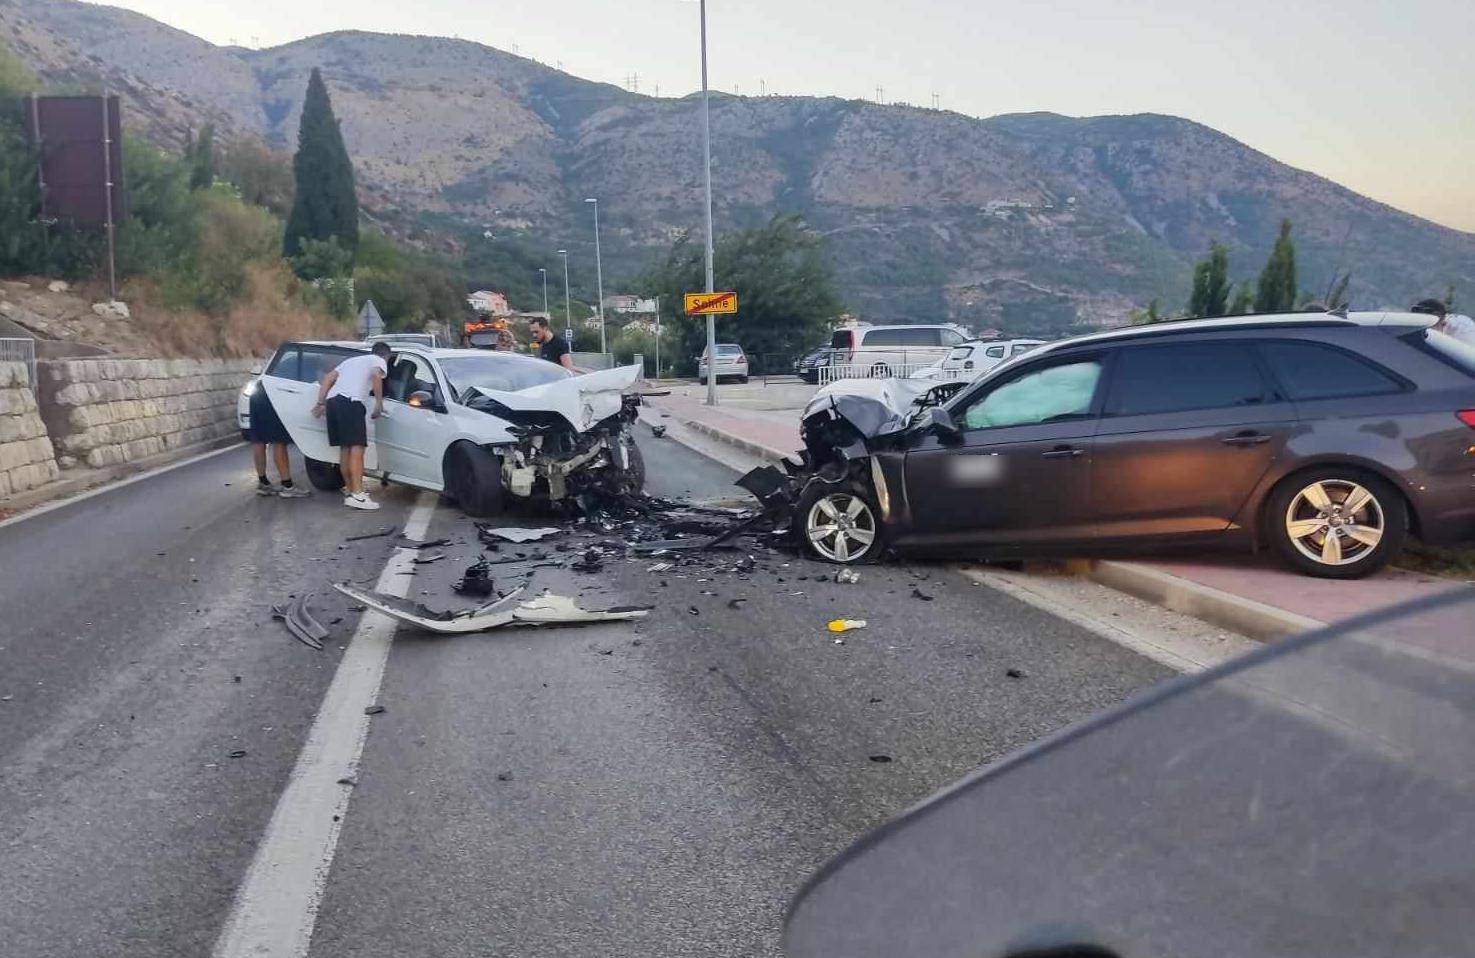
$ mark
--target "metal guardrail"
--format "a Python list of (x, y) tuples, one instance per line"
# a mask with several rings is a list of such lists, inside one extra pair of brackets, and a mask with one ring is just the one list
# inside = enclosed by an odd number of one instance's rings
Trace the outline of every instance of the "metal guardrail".
[(28, 379), (28, 387), (34, 391), (37, 386), (36, 360), (33, 340), (28, 338), (0, 338), (0, 362), (20, 362), (26, 364)]
[[(919, 363), (882, 365), (878, 364), (842, 364), (819, 367), (819, 383), (823, 385), (840, 380), (851, 379), (884, 378), (908, 378), (920, 370), (932, 368), (935, 364), (931, 362)], [(936, 381), (943, 382), (964, 378), (965, 371), (956, 369), (939, 370)]]

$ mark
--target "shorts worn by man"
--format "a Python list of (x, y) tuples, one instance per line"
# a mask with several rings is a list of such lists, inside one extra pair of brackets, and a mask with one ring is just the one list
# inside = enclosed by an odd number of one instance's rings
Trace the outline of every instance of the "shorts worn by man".
[[(308, 495), (307, 490), (296, 486), (291, 476), (288, 448), (292, 440), (265, 391), (257, 381), (250, 395), (248, 437), (253, 446), (253, 458), (258, 477), (257, 494), (264, 496), (275, 495), (285, 498), (296, 498)], [(268, 452), (273, 454), (280, 483), (274, 486), (267, 477)]]
[[(387, 374), (391, 350), (386, 342), (375, 343), (371, 353), (346, 359), (323, 377), (313, 411), (314, 416), (325, 416), (329, 444), (340, 449), (340, 469), (345, 482), (344, 506), (367, 510), (379, 509), (379, 504), (368, 497), (363, 488), (364, 455), (368, 442), (367, 416), (378, 419), (383, 414), (383, 381)], [(367, 406), (372, 395), (374, 408), (370, 413)]]

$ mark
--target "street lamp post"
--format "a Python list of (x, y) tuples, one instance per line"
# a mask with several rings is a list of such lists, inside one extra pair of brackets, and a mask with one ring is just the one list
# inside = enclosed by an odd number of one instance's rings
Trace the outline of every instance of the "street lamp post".
[(604, 313), (604, 302), (602, 282), (602, 262), (601, 258), (598, 219), (598, 198), (585, 198), (586, 203), (593, 204), (594, 214), (594, 232), (596, 251), (598, 310), (600, 329), (600, 353), (607, 355), (607, 346)]
[[(714, 241), (711, 164), (710, 103), (709, 98), (706, 19), (706, 0), (700, 0), (700, 28), (703, 118), (703, 142), (705, 177), (705, 291), (709, 294), (714, 292)], [(708, 314), (707, 319), (707, 349), (708, 367), (706, 404), (714, 406), (718, 404), (716, 385), (716, 349), (715, 316)]]
[(547, 290), (547, 277), (545, 268), (539, 268), (538, 271), (541, 275), (543, 290), (543, 311), (544, 317), (551, 320), (551, 315), (549, 308)]
[(571, 317), (571, 305), (569, 285), (568, 262), (568, 253), (566, 249), (561, 249), (556, 252), (562, 257), (565, 289), (566, 324), (566, 334), (571, 350), (573, 346), (573, 333)]

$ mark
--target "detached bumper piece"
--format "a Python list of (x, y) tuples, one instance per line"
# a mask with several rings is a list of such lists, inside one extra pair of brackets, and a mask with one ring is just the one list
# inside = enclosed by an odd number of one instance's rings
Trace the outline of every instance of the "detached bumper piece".
[(439, 634), (470, 634), (515, 625), (566, 625), (637, 620), (648, 615), (649, 607), (618, 607), (600, 610), (590, 610), (580, 607), (575, 599), (549, 592), (521, 602), (514, 602), (524, 591), (520, 588), (481, 608), (461, 612), (435, 611), (424, 606), (377, 593), (364, 591), (346, 583), (339, 583), (334, 588), (344, 595), (396, 620)]

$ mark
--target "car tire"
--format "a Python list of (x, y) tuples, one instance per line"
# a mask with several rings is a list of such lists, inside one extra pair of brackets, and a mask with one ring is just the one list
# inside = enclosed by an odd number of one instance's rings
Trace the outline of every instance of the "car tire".
[(466, 515), (473, 518), (490, 518), (503, 512), (504, 492), (500, 457), (470, 442), (461, 442), (453, 446), (447, 453), (444, 470), (445, 489)]
[[(1352, 467), (1330, 466), (1299, 472), (1281, 481), (1267, 501), (1264, 511), (1265, 529), (1277, 552), (1296, 570), (1319, 578), (1352, 579), (1364, 577), (1382, 568), (1401, 550), (1408, 533), (1409, 520), (1407, 503), (1395, 487), (1377, 475)], [(1344, 505), (1356, 498), (1350, 513)]]
[(737, 382), (740, 384), (747, 384), (749, 381), (749, 377), (745, 375), (743, 376), (737, 377)]
[(336, 492), (343, 489), (345, 481), (338, 464), (324, 462), (310, 458), (305, 458), (305, 471), (310, 484), (317, 490), (327, 492)]
[[(870, 492), (859, 483), (831, 483), (815, 480), (809, 483), (800, 497), (795, 513), (796, 517), (795, 530), (802, 546), (810, 555), (824, 561), (844, 566), (874, 562), (884, 550), (883, 533), (880, 522), (880, 512)], [(837, 522), (843, 515), (849, 523)]]
[(621, 484), (624, 491), (629, 494), (638, 494), (643, 492), (646, 478), (646, 467), (641, 449), (636, 443), (632, 437), (628, 437), (628, 447), (629, 465), (628, 469), (623, 471)]

